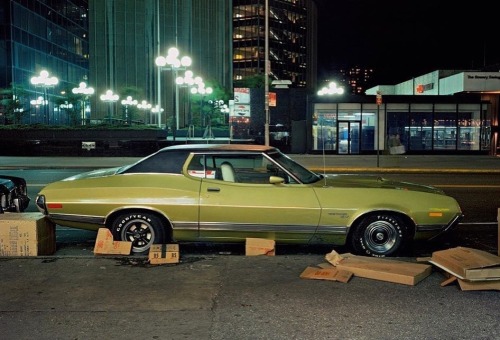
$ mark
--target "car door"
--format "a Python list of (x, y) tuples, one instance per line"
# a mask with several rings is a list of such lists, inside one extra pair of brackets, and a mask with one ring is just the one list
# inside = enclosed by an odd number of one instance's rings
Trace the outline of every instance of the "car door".
[[(270, 161), (261, 155), (247, 155), (243, 156), (221, 156), (211, 160), (216, 172), (214, 178), (203, 178), (200, 189), (200, 218), (199, 222), (201, 239), (223, 241), (243, 240), (248, 237), (267, 238), (278, 241), (295, 242), (307, 242), (314, 233), (317, 227), (321, 211), (315, 192), (310, 185), (281, 183), (277, 184), (270, 184), (269, 179), (271, 175), (267, 166)], [(223, 180), (219, 165), (230, 163), (235, 172), (233, 181)]]

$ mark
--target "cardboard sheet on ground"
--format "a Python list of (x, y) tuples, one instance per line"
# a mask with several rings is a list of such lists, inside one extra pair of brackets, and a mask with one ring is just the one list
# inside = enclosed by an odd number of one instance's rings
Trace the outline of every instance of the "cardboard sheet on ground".
[(309, 266), (301, 273), (300, 278), (309, 279), (328, 280), (341, 282), (346, 283), (350, 280), (353, 275), (353, 273), (342, 270), (339, 270), (333, 267), (327, 268), (321, 268)]
[(409, 285), (415, 285), (422, 280), (431, 274), (433, 266), (425, 264), (394, 260), (390, 260), (385, 258), (368, 257), (349, 254), (345, 254), (339, 255), (337, 252), (333, 251), (325, 256), (325, 259), (339, 270), (344, 270), (352, 273), (356, 276), (366, 278)]
[(273, 240), (258, 238), (246, 238), (245, 252), (246, 256), (255, 256), (262, 255), (271, 256), (275, 256), (275, 241)]
[(113, 236), (110, 230), (106, 228), (99, 228), (94, 249), (94, 255), (129, 255), (131, 251), (132, 242), (122, 241), (114, 241)]
[(148, 257), (150, 264), (166, 264), (179, 263), (179, 244), (153, 244), (150, 249)]
[(457, 247), (433, 252), (430, 262), (460, 279), (464, 279), (470, 281), (500, 280), (500, 257), (484, 251), (476, 249), (464, 247)]

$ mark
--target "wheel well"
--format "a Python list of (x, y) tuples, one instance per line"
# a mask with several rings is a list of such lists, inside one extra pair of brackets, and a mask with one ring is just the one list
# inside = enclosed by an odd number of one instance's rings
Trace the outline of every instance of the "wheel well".
[(166, 231), (166, 235), (168, 240), (173, 240), (173, 234), (172, 225), (168, 218), (162, 214), (158, 212), (147, 209), (141, 208), (128, 208), (116, 211), (115, 211), (106, 218), (105, 224), (107, 228), (111, 230), (113, 222), (119, 215), (131, 213), (145, 213), (153, 215), (159, 218), (162, 222), (162, 224)]
[(353, 234), (356, 227), (361, 221), (367, 217), (379, 214), (385, 214), (394, 215), (398, 217), (403, 222), (406, 227), (407, 225), (408, 233), (408, 240), (413, 238), (415, 231), (415, 224), (412, 219), (408, 216), (400, 212), (393, 211), (387, 210), (381, 210), (377, 211), (372, 211), (361, 215), (356, 218), (352, 223), (349, 229), (347, 239), (349, 243), (350, 242)]

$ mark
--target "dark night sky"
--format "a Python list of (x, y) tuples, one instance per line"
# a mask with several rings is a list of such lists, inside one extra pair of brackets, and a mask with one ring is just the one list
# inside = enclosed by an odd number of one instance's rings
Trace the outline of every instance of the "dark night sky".
[[(374, 68), (376, 84), (394, 84), (439, 69), (454, 69), (473, 70), (500, 63), (500, 14), (489, 1), (465, 1), (466, 5), (447, 0), (420, 0), (416, 1), (394, 0), (317, 0), (318, 8), (318, 81), (328, 76), (333, 69), (356, 66)], [(498, 64), (492, 71), (498, 71), (500, 67)]]

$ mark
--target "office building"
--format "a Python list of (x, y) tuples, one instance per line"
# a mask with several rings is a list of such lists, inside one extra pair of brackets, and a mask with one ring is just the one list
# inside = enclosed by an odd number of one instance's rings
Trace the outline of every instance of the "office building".
[[(20, 122), (30, 124), (38, 123), (61, 124), (67, 123), (67, 117), (54, 103), (54, 99), (61, 96), (60, 91), (88, 79), (89, 55), (88, 22), (88, 0), (11, 0), (0, 2), (0, 30), (2, 47), (0, 51), (0, 88), (7, 88), (14, 87), (19, 91), (16, 98), (20, 101), (19, 109), (23, 112)], [(40, 74), (42, 70), (48, 71), (49, 78), (57, 77), (58, 83), (56, 87), (40, 83), (32, 84), (31, 78)], [(3, 123), (6, 118), (3, 109), (0, 113), (0, 119)]]
[[(316, 84), (316, 58), (317, 48), (316, 37), (317, 27), (316, 23), (317, 12), (314, 0), (268, 0), (268, 58), (269, 62), (268, 73), (271, 80), (290, 80), (293, 87), (307, 87), (314, 88)], [(266, 39), (265, 0), (233, 0), (233, 7), (233, 64), (234, 80), (237, 81), (253, 75), (265, 73), (266, 48), (265, 43)]]
[[(181, 68), (176, 71), (167, 67), (160, 69), (155, 63), (157, 56), (166, 56), (169, 48), (176, 47), (180, 53), (179, 57), (188, 56), (193, 60), (189, 68), (195, 76), (201, 76), (206, 83), (228, 88), (232, 87), (232, 70), (231, 66), (232, 44), (232, 13), (230, 0), (195, 1), (186, 0), (89, 0), (91, 49), (90, 78), (98, 95), (94, 97), (93, 102), (101, 119), (109, 114), (113, 119), (122, 117), (123, 109), (119, 102), (101, 101), (98, 96), (111, 89), (114, 93), (132, 93), (139, 102), (143, 100), (152, 105), (153, 109), (138, 116), (141, 121), (164, 127), (185, 127), (190, 124), (188, 114), (190, 110), (187, 106), (190, 89), (176, 84), (175, 77), (184, 75), (186, 68)], [(154, 114), (156, 105), (160, 109)]]

